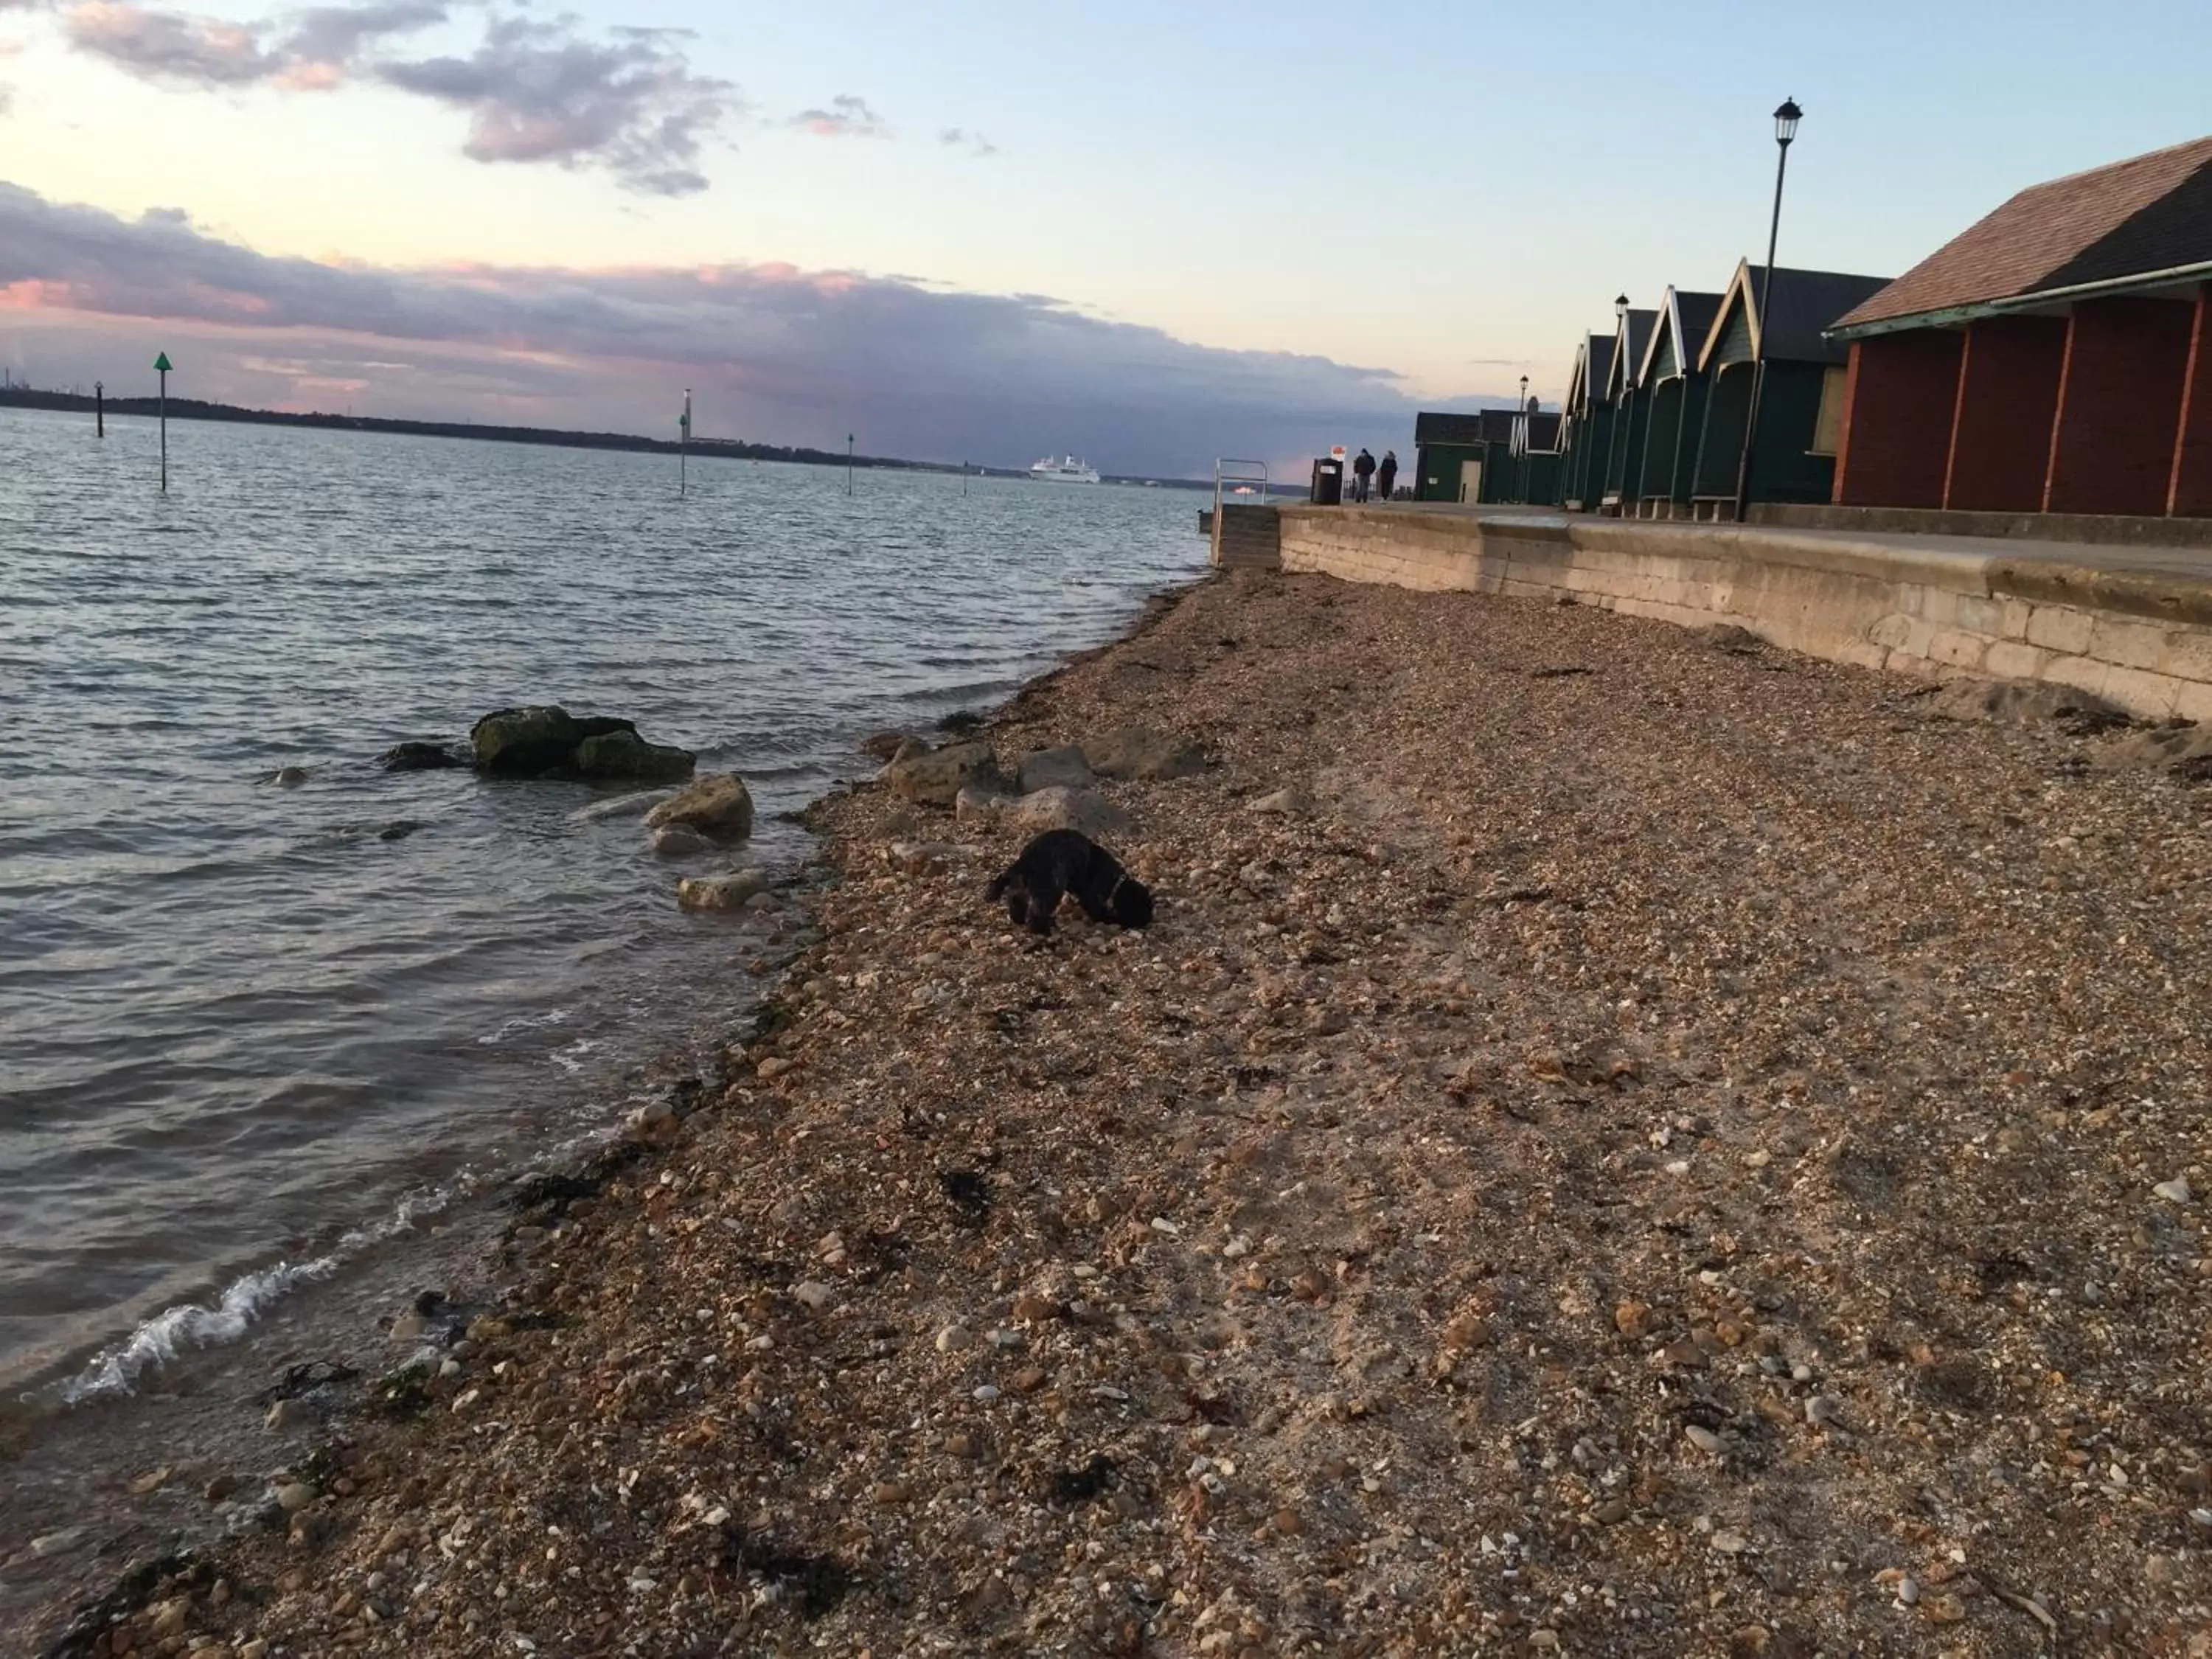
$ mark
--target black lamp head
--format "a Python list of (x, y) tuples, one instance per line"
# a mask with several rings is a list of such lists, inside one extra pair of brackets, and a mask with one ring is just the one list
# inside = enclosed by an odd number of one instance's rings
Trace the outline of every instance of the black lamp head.
[(1803, 112), (1792, 99), (1786, 99), (1774, 112), (1777, 140), (1779, 146), (1787, 147), (1794, 138)]

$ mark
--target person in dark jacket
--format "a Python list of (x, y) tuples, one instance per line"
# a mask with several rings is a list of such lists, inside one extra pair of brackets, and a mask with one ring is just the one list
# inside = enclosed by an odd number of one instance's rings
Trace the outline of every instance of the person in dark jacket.
[(1386, 501), (1392, 500), (1398, 465), (1394, 451), (1386, 450), (1377, 471), (1377, 483), (1382, 499)]
[(1355, 459), (1352, 469), (1355, 476), (1354, 501), (1364, 502), (1370, 499), (1371, 480), (1377, 464), (1370, 453), (1363, 447)]

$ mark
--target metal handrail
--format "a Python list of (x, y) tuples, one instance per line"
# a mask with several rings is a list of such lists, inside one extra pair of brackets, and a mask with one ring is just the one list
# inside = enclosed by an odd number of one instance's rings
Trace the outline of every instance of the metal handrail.
[[(1259, 483), (1261, 504), (1265, 504), (1268, 499), (1270, 487), (1267, 465), (1262, 461), (1234, 458), (1217, 458), (1214, 466), (1212, 506), (1218, 525), (1223, 503), (1224, 483)], [(1252, 472), (1224, 472), (1227, 468), (1256, 469), (1256, 478)]]

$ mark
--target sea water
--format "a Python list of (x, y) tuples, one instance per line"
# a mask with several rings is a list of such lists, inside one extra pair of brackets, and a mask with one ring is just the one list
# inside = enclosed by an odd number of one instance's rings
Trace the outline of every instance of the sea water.
[(745, 861), (791, 865), (805, 842), (783, 814), (866, 768), (858, 739), (999, 700), (1024, 678), (1126, 625), (1147, 592), (1194, 574), (1204, 557), (1188, 492), (692, 459), (683, 497), (673, 457), (260, 426), (173, 422), (168, 494), (160, 494), (153, 424), (0, 410), (0, 1391), (57, 1409), (151, 1388), (179, 1355), (242, 1339), (280, 1305), (479, 1184), (606, 1126), (643, 1063), (727, 1033), (750, 996), (749, 923), (677, 908), (678, 866), (653, 855), (635, 816), (588, 813), (609, 792), (568, 782), (490, 782), (465, 770), (386, 773), (376, 757), (403, 738), (460, 739), (483, 711), (527, 702), (617, 715), (749, 781), (761, 824)]

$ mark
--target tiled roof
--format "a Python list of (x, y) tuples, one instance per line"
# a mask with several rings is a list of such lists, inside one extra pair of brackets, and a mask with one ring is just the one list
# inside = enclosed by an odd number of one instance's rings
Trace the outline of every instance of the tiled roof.
[(2087, 283), (2122, 279), (2212, 261), (2212, 137), (2033, 186), (2019, 194), (1831, 325), (1840, 331)]

